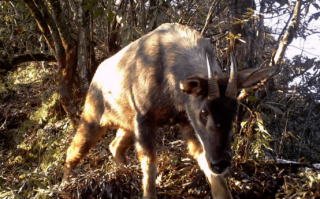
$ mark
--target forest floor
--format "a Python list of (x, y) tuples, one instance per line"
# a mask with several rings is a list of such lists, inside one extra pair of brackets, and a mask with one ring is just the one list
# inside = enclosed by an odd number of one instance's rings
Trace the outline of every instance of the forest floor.
[[(108, 149), (108, 145), (115, 137), (115, 132), (106, 132), (106, 134), (81, 162), (73, 173), (74, 177), (67, 183), (61, 186), (62, 173), (67, 150), (74, 134), (74, 129), (67, 118), (63, 114), (56, 91), (56, 68), (52, 66), (46, 69), (36, 64), (29, 64), (13, 73), (9, 73), (5, 80), (0, 83), (0, 198), (137, 198), (141, 198), (142, 191), (141, 186), (142, 173), (133, 148), (128, 151), (129, 166), (116, 166)], [(226, 174), (226, 178), (234, 198), (320, 198), (320, 171), (308, 164), (279, 164), (271, 158), (259, 157), (261, 158), (244, 160), (234, 158), (233, 163)], [(168, 127), (160, 130), (158, 134), (158, 155), (157, 198), (188, 199), (211, 198), (209, 185), (203, 173), (197, 164), (187, 153), (187, 148), (176, 127)]]

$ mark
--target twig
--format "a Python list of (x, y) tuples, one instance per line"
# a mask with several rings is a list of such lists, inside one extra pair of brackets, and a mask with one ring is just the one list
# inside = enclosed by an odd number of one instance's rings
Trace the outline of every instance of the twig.
[(215, 9), (220, 2), (222, 0), (214, 0), (211, 6), (207, 16), (205, 24), (201, 32), (202, 36), (203, 35), (208, 25), (214, 9)]
[(7, 117), (4, 122), (0, 127), (0, 130), (5, 130), (5, 126), (7, 119)]
[[(303, 126), (302, 136), (299, 147), (299, 159), (301, 156), (301, 152), (302, 144), (305, 139), (305, 132), (307, 128), (307, 124), (310, 116), (311, 110), (310, 108), (308, 114), (308, 115), (305, 121), (304, 128)], [(312, 100), (310, 106), (311, 107), (312, 107), (314, 100)]]

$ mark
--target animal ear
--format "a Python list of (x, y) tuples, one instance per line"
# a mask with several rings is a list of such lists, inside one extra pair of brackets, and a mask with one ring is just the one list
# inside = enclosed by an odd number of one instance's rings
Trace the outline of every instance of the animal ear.
[(192, 94), (196, 96), (198, 96), (205, 93), (202, 93), (205, 91), (208, 86), (208, 85), (204, 83), (208, 81), (204, 79), (199, 77), (190, 77), (185, 80), (181, 80), (179, 85), (180, 89), (181, 92), (187, 94)]
[(238, 81), (237, 84), (238, 90), (243, 88), (247, 88), (252, 87), (256, 85), (261, 82), (266, 81), (268, 77), (269, 77), (275, 72), (276, 68), (274, 67), (266, 67), (268, 68), (252, 69), (245, 70), (243, 71), (238, 73), (237, 76)]
[[(237, 73), (237, 89), (240, 90), (244, 88), (248, 88), (256, 86), (258, 83), (266, 81), (275, 71), (277, 69), (274, 67), (266, 67), (268, 68), (254, 69), (248, 69)], [(229, 77), (223, 77), (219, 76), (218, 79), (219, 84), (221, 84), (227, 86), (228, 84)]]

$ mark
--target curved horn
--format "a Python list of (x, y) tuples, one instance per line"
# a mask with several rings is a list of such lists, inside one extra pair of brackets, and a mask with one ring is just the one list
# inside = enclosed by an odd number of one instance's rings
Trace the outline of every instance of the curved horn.
[(212, 73), (212, 69), (209, 62), (207, 54), (206, 53), (206, 57), (208, 72), (208, 99), (214, 99), (220, 97), (220, 95), (218, 83), (214, 76), (213, 71)]
[(237, 98), (237, 67), (236, 62), (234, 57), (231, 52), (230, 54), (231, 68), (231, 70), (229, 80), (225, 95), (228, 97), (233, 98)]

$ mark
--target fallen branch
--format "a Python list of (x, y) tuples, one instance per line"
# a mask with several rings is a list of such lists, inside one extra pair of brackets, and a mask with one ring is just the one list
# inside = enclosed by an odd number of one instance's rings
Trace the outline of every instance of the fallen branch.
[(22, 63), (32, 61), (56, 61), (56, 59), (54, 56), (40, 53), (35, 53), (37, 54), (25, 54), (17, 56), (12, 59), (8, 59), (0, 60), (0, 70), (10, 71), (15, 69), (16, 66)]

